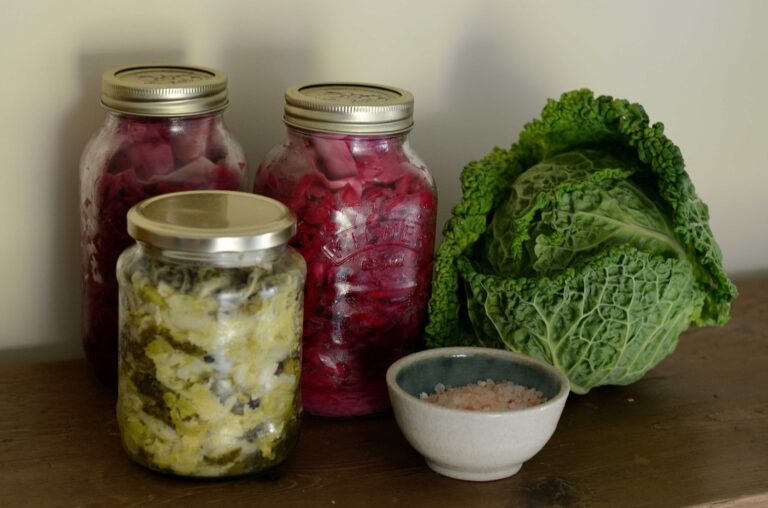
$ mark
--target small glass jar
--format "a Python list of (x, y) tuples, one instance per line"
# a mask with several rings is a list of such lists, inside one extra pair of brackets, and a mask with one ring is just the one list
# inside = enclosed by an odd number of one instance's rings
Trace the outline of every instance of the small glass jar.
[(201, 189), (241, 190), (247, 177), (244, 152), (224, 125), (223, 111), (227, 106), (227, 78), (223, 73), (207, 68), (168, 66), (143, 66), (112, 69), (105, 72), (102, 81), (102, 103), (108, 111), (104, 125), (89, 141), (83, 152), (80, 165), (82, 290), (82, 338), (87, 359), (98, 377), (105, 382), (115, 385), (117, 370), (117, 348), (118, 290), (115, 272), (117, 258), (132, 242), (126, 231), (125, 215), (131, 207), (146, 198), (171, 192)]
[(286, 244), (295, 230), (295, 218), (288, 208), (273, 199), (242, 192), (194, 191), (164, 195), (143, 201), (128, 212), (128, 232), (138, 242), (120, 255), (117, 270), (120, 287), (120, 321), (117, 417), (123, 446), (132, 459), (149, 468), (177, 475), (199, 477), (225, 477), (259, 472), (277, 465), (287, 457), (296, 442), (300, 421), (300, 369), (303, 289), (307, 269), (303, 257)]
[(436, 195), (432, 176), (408, 143), (408, 135), (413, 125), (413, 97), (409, 92), (388, 86), (353, 84), (317, 84), (287, 89), (284, 122), (288, 125), (286, 141), (272, 149), (256, 171), (253, 191), (276, 198), (290, 207), (298, 217), (298, 229), (292, 243), (304, 256), (308, 264), (303, 345), (302, 398), (305, 410), (315, 415), (334, 416), (360, 415), (389, 409), (385, 373), (391, 363), (421, 346), (431, 282), (435, 227)]

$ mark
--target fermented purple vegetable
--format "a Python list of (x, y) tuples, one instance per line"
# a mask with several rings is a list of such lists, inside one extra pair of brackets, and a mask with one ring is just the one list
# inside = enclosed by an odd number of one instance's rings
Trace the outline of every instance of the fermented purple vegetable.
[(170, 192), (203, 189), (240, 190), (246, 164), (242, 151), (227, 134), (219, 115), (184, 118), (152, 118), (110, 114), (104, 128), (96, 134), (84, 151), (81, 183), (83, 306), (83, 340), (87, 357), (99, 378), (111, 384), (115, 384), (117, 371), (118, 291), (115, 268), (119, 254), (133, 243), (126, 230), (126, 214), (132, 206), (149, 197)]
[(385, 410), (389, 406), (384, 373), (393, 361), (421, 346), (431, 282), (436, 203), (432, 179), (423, 164), (409, 152), (403, 136), (333, 136), (290, 131), (287, 143), (272, 150), (257, 172), (254, 192), (275, 197), (289, 206), (298, 217), (298, 231), (291, 244), (303, 254), (308, 265), (303, 345), (302, 402), (308, 412), (327, 416), (356, 415)]

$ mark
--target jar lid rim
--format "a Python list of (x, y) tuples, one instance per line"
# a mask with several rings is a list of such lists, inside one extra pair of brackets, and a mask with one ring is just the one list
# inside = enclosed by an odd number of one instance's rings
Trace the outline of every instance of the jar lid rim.
[(289, 126), (323, 132), (359, 134), (389, 134), (409, 131), (413, 126), (414, 99), (412, 94), (406, 90), (391, 86), (369, 83), (347, 82), (323, 82), (291, 86), (285, 92), (284, 122)]
[(294, 234), (296, 226), (296, 218), (289, 208), (278, 201), (264, 196), (236, 191), (203, 190), (171, 193), (153, 197), (141, 202), (130, 209), (127, 216), (129, 235), (137, 241), (163, 249), (200, 253), (231, 253), (257, 251), (286, 244)]
[(102, 76), (102, 86), (101, 103), (107, 109), (116, 112), (158, 117), (190, 116), (211, 113), (223, 110), (228, 106), (227, 86), (228, 82), (226, 74), (221, 71), (205, 67), (167, 64), (161, 65), (138, 65), (114, 67), (105, 71)]

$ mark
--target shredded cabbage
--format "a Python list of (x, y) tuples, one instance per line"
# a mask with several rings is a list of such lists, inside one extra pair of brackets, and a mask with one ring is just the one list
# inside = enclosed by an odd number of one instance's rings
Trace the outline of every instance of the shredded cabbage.
[(299, 386), (302, 288), (304, 280), (304, 260), (290, 249), (281, 261), (246, 268), (215, 268), (193, 263), (179, 263), (142, 256), (139, 246), (128, 250), (119, 260), (120, 302), (120, 336), (118, 418), (124, 447), (131, 457), (150, 468), (180, 475), (212, 477), (247, 473), (262, 470), (284, 460), (295, 442), (300, 418)]

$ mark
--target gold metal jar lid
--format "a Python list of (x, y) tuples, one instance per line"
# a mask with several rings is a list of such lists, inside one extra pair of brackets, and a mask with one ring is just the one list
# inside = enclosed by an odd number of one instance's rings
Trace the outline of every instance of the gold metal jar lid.
[(140, 66), (118, 67), (105, 71), (102, 78), (102, 90), (101, 103), (108, 109), (116, 112), (156, 117), (187, 116), (217, 112), (228, 107), (227, 88), (227, 76), (223, 72), (203, 67), (165, 65), (151, 66)]
[(161, 249), (205, 254), (246, 252), (266, 249), (286, 244), (295, 232), (296, 218), (289, 208), (276, 200), (260, 195), (231, 191), (188, 191), (161, 195), (143, 201), (130, 209), (127, 216), (128, 233), (136, 240)]
[(288, 126), (320, 132), (362, 134), (390, 134), (408, 131), (413, 127), (413, 95), (407, 91), (389, 86), (359, 83), (318, 83), (295, 86), (287, 89), (285, 95), (284, 121)]

